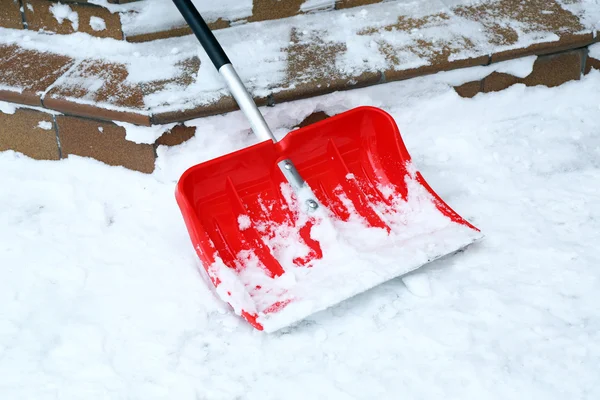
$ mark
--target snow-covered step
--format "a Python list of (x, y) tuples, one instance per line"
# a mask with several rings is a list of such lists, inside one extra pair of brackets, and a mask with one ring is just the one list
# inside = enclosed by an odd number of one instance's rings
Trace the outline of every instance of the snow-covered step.
[[(55, 2), (47, 0), (22, 0), (22, 18), (24, 27), (30, 30), (50, 33), (69, 34), (76, 32), (83, 32), (93, 36), (102, 38), (123, 39), (122, 25), (120, 15), (104, 7), (82, 2)], [(2, 0), (9, 2), (13, 0)]]
[[(598, 39), (592, 17), (600, 6), (582, 8), (583, 14), (569, 12), (556, 0), (541, 5), (533, 2), (511, 9), (504, 0), (471, 6), (456, 4), (450, 7), (438, 0), (427, 0), (419, 2), (388, 2), (364, 7), (295, 16), (286, 19), (249, 23), (215, 32), (259, 105), (271, 104), (394, 80), (406, 79), (436, 72), (489, 64), (530, 55), (552, 53), (584, 47)], [(73, 115), (145, 125), (175, 123), (198, 117), (231, 111), (237, 108), (219, 76), (192, 35), (144, 43), (100, 40), (80, 35), (51, 35), (5, 29), (0, 31), (0, 100), (40, 106)], [(459, 80), (455, 82), (465, 96), (481, 91), (482, 85)], [(583, 66), (581, 57), (573, 56), (568, 63)], [(552, 16), (536, 19), (532, 15)]]
[[(357, 7), (394, 0), (221, 0), (217, 2), (209, 0), (192, 0), (196, 6), (213, 29), (220, 29), (245, 23), (289, 18), (297, 15)], [(138, 42), (183, 35), (191, 33), (182, 17), (173, 5), (171, 0), (144, 0), (122, 6), (109, 6), (108, 8), (121, 14), (122, 28), (125, 39), (132, 42)], [(107, 0), (92, 0), (96, 2)]]
[[(61, 2), (46, 0), (0, 0), (0, 27), (16, 29), (26, 28), (31, 30), (64, 34), (83, 32), (97, 37), (119, 39), (138, 42), (185, 35), (191, 32), (171, 0), (68, 0)], [(213, 29), (220, 29), (249, 22), (288, 18), (296, 15), (356, 7), (392, 0), (200, 0), (193, 1)]]
[[(186, 117), (185, 113), (171, 115), (179, 121), (145, 127), (117, 121), (113, 122), (98, 120), (106, 110), (96, 110), (95, 118), (91, 119), (53, 110), (0, 101), (0, 151), (14, 150), (37, 159), (57, 159), (75, 155), (94, 158), (110, 165), (117, 165), (144, 172), (153, 172), (158, 146), (174, 146), (182, 143), (195, 136), (198, 123), (213, 128), (212, 122), (203, 122), (204, 118), (183, 122)], [(440, 74), (422, 79), (412, 85), (408, 83), (402, 87), (400, 97), (426, 97), (430, 94), (420, 86), (425, 83), (439, 87), (453, 87), (462, 97), (471, 97), (480, 92), (492, 92), (502, 90), (514, 84), (556, 86), (568, 81), (578, 79), (582, 68), (589, 72), (593, 69), (600, 71), (600, 43), (589, 46), (589, 56), (584, 58), (585, 52), (579, 49), (552, 55), (520, 58), (515, 60)], [(276, 134), (282, 134), (296, 126), (314, 123), (329, 116), (323, 112), (310, 113), (316, 110), (309, 101), (298, 106), (278, 105), (273, 111), (269, 108), (263, 109), (270, 125), (276, 117), (290, 120), (285, 130), (275, 130)], [(427, 288), (419, 282), (405, 282), (409, 290), (417, 295), (427, 295)], [(337, 107), (327, 110), (331, 115), (354, 105), (341, 103)], [(451, 153), (446, 150), (438, 156), (442, 162), (452, 157)], [(240, 124), (247, 124), (240, 114), (234, 118)], [(29, 81), (29, 88), (22, 92), (30, 92), (36, 83)], [(286, 112), (291, 106), (299, 108), (290, 115)], [(228, 124), (222, 128), (225, 134), (230, 128)], [(5, 94), (0, 85), (0, 98)], [(310, 115), (303, 121), (298, 123), (305, 115)], [(205, 134), (204, 129), (199, 129), (200, 134)], [(29, 57), (30, 61), (35, 62), (35, 57)], [(466, 83), (456, 87), (461, 81)], [(361, 102), (360, 104), (378, 104)]]

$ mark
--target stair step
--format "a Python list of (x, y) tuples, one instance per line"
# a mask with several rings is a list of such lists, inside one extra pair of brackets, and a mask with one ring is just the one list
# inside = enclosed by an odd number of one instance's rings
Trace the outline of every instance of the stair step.
[[(138, 42), (181, 36), (191, 33), (184, 21), (171, 0), (64, 0), (60, 2), (48, 0), (0, 0), (0, 27), (66, 34), (77, 32), (84, 32), (96, 37), (117, 39)], [(244, 23), (286, 18), (304, 14), (356, 7), (393, 0), (214, 0), (193, 0), (211, 28), (217, 30)]]
[[(286, 19), (250, 23), (215, 32), (244, 81), (260, 105), (275, 103), (388, 81), (404, 79), (445, 70), (482, 65), (532, 54), (543, 54), (587, 46), (598, 39), (596, 20), (590, 16), (600, 15), (600, 6), (570, 4), (571, 13), (558, 0), (532, 1), (515, 5), (513, 0), (490, 1), (473, 6), (456, 5), (451, 7), (438, 0), (427, 0), (416, 3), (396, 2), (375, 4), (362, 8), (301, 15)], [(50, 35), (0, 28), (0, 100), (42, 106), (60, 112), (102, 120), (117, 120), (141, 125), (168, 124), (203, 116), (231, 111), (238, 108), (193, 35), (144, 43), (105, 41), (77, 35)]]

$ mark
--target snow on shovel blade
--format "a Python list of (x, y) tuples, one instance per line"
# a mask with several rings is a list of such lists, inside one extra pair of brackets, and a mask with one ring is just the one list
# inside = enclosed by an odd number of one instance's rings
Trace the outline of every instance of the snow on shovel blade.
[[(453, 211), (428, 185), (412, 164), (393, 118), (382, 110), (370, 107), (360, 107), (292, 132), (278, 143), (267, 141), (195, 166), (185, 172), (178, 183), (176, 196), (193, 244), (219, 296), (257, 329), (272, 332), (393, 278), (407, 273), (437, 258), (455, 252), (482, 237), (480, 231)], [(316, 212), (307, 212), (301, 193), (294, 193), (276, 164), (285, 159), (291, 159), (322, 205)]]

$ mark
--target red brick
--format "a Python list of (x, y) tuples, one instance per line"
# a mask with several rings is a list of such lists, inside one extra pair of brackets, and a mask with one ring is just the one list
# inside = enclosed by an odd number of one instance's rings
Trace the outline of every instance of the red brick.
[(491, 55), (492, 62), (499, 62), (532, 55), (543, 55), (557, 53), (563, 51), (584, 47), (593, 42), (593, 34), (591, 33), (579, 34), (559, 33), (560, 39), (557, 41), (536, 43), (528, 47), (498, 52)]

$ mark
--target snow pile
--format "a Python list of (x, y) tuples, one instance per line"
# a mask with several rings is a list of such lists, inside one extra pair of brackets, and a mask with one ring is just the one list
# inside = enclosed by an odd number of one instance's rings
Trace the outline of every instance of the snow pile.
[(78, 13), (72, 10), (69, 5), (59, 3), (55, 3), (50, 6), (49, 10), (52, 14), (59, 24), (62, 24), (64, 20), (68, 20), (71, 22), (73, 30), (77, 32), (79, 25), (79, 18)]
[(46, 121), (40, 121), (37, 126), (39, 128), (45, 130), (50, 130), (54, 127), (53, 126), (52, 122)]
[(99, 17), (94, 16), (90, 16), (90, 27), (95, 31), (101, 31), (106, 30), (106, 23), (104, 19)]
[(148, 127), (118, 121), (114, 121), (114, 123), (124, 128), (126, 132), (126, 140), (128, 140), (140, 144), (154, 144), (157, 139), (174, 127), (176, 123), (161, 125), (155, 125)]
[(0, 101), (0, 112), (7, 114), (13, 114), (15, 113), (17, 108), (15, 104), (13, 103), (11, 103)]

